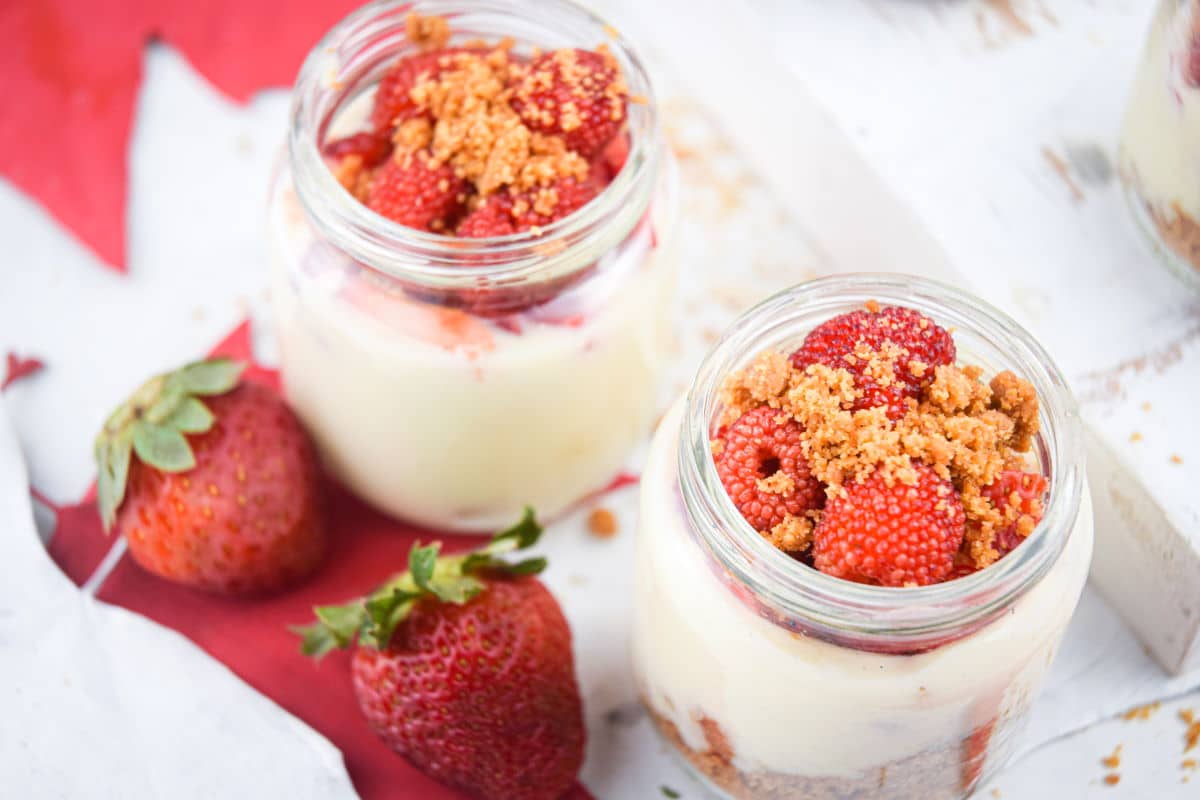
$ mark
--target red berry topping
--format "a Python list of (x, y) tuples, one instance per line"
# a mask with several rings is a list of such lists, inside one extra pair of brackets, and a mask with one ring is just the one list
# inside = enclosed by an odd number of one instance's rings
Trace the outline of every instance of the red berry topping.
[[(802, 427), (792, 419), (779, 420), (781, 413), (777, 410), (764, 406), (749, 410), (730, 426), (723, 438), (724, 446), (715, 459), (718, 475), (728, 495), (743, 516), (756, 531), (765, 532), (782, 523), (787, 515), (798, 517), (810, 510), (819, 508), (825, 496), (820, 482), (812, 476), (801, 446)], [(768, 491), (759, 487), (759, 481), (771, 478), (781, 472), (793, 486), (776, 487), (783, 491)]]
[(435, 80), (444, 72), (454, 68), (454, 54), (466, 51), (452, 48), (411, 55), (400, 59), (391, 67), (381, 80), (378, 87), (370, 120), (376, 130), (388, 134), (395, 127), (404, 121), (422, 116), (427, 113), (411, 97), (412, 89), (425, 80)]
[(512, 105), (530, 129), (541, 133), (562, 136), (568, 148), (589, 159), (616, 135), (626, 117), (627, 92), (617, 66), (610, 55), (579, 49), (561, 49), (540, 55), (531, 61), (513, 93)]
[(449, 165), (434, 166), (426, 152), (419, 152), (400, 159), (392, 158), (372, 177), (367, 196), (366, 203), (372, 210), (400, 224), (417, 229), (435, 232), (444, 232), (452, 228), (464, 205), (469, 186), (465, 180), (457, 176)]
[(1047, 487), (1047, 480), (1044, 475), (1013, 470), (1006, 470), (991, 484), (983, 489), (983, 495), (1012, 522), (996, 532), (992, 545), (1002, 556), (1016, 548), (1032, 531), (1044, 514), (1043, 500)]
[(534, 189), (515, 194), (503, 190), (492, 195), (477, 209), (466, 216), (458, 227), (457, 235), (468, 238), (481, 238), (507, 235), (546, 226), (577, 211), (597, 196), (600, 190), (594, 181), (581, 181), (569, 177), (557, 179), (547, 187)]
[(328, 158), (338, 161), (347, 156), (356, 155), (362, 159), (362, 165), (369, 168), (379, 165), (392, 151), (392, 142), (388, 136), (373, 132), (361, 132), (344, 138), (331, 141), (324, 145), (323, 154)]
[(941, 478), (928, 465), (913, 463), (918, 478), (914, 486), (896, 480), (890, 487), (878, 469), (863, 481), (846, 485), (844, 493), (829, 500), (814, 533), (814, 564), (821, 572), (852, 581), (886, 586), (925, 585), (941, 582), (950, 575), (965, 532), (965, 512), (952, 484)]
[[(886, 407), (890, 418), (898, 419), (905, 414), (907, 398), (916, 398), (933, 380), (935, 367), (953, 363), (956, 357), (956, 347), (950, 334), (927, 317), (912, 309), (889, 306), (877, 310), (861, 309), (834, 317), (811, 331), (800, 348), (790, 356), (794, 365), (801, 369), (813, 364), (846, 369), (854, 375), (856, 386), (864, 393), (855, 407), (859, 409)], [(854, 354), (859, 345), (878, 353), (888, 344), (896, 345), (904, 351), (894, 365), (892, 381), (885, 383), (870, 375), (872, 365)]]

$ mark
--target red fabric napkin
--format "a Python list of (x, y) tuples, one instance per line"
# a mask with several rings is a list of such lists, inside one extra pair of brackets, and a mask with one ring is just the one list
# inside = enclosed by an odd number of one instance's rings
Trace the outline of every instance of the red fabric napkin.
[[(334, 651), (318, 663), (299, 654), (299, 640), (286, 626), (310, 621), (312, 605), (340, 602), (361, 595), (407, 565), (407, 553), (414, 540), (442, 539), (448, 551), (466, 549), (487, 540), (483, 536), (447, 535), (401, 523), (375, 511), (332, 482), (328, 488), (332, 546), (322, 569), (303, 585), (287, 593), (260, 600), (240, 600), (215, 597), (171, 584), (145, 573), (128, 557), (122, 559), (98, 592), (99, 599), (127, 608), (184, 634), (258, 690), (329, 738), (342, 752), (355, 788), (365, 800), (456, 800), (464, 795), (431, 780), (385, 746), (368, 728), (354, 700), (349, 676), (349, 652)], [(91, 575), (113, 542), (101, 528), (92, 492), (82, 504), (57, 508), (57, 527), (48, 549), (53, 559), (74, 582), (80, 585)], [(252, 362), (249, 323), (244, 323), (213, 352)], [(255, 365), (246, 371), (247, 378), (279, 386), (277, 373)], [(580, 784), (563, 800), (582, 800), (591, 797)]]
[(0, 172), (38, 201), (107, 263), (124, 272), (127, 153), (144, 46), (152, 37), (161, 37), (181, 50), (193, 65), (221, 90), (243, 103), (259, 88), (291, 84), (305, 54), (336, 21), (364, 2), (360, 0), (293, 0), (284, 7), (273, 0), (215, 0), (199, 3), (188, 0), (5, 0), (0, 3), (0, 75), (5, 75), (5, 96), (0, 108)]

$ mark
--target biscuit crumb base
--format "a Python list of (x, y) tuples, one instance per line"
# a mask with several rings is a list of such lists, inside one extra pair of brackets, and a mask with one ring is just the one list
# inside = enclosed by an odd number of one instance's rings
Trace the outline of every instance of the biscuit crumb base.
[[(889, 419), (885, 408), (852, 410), (860, 393), (849, 370), (816, 364), (799, 369), (780, 351), (768, 350), (758, 355), (746, 368), (727, 377), (720, 390), (721, 411), (717, 429), (730, 424), (750, 410), (765, 405), (798, 422), (803, 428), (802, 445), (812, 474), (826, 485), (830, 498), (841, 494), (846, 483), (859, 482), (880, 469), (887, 483), (916, 484), (915, 461), (928, 465), (941, 477), (952, 482), (962, 500), (968, 524), (961, 554), (980, 569), (1000, 558), (994, 542), (997, 533), (1014, 524), (1020, 536), (1027, 536), (1037, 524), (1033, 516), (1020, 515), (1019, 504), (1010, 504), (1002, 512), (982, 493), (1005, 469), (1022, 469), (1039, 426), (1037, 396), (1032, 384), (1005, 370), (984, 384), (980, 367), (951, 365), (935, 367), (932, 381), (919, 400), (910, 400), (907, 413), (897, 421)], [(877, 352), (861, 347), (845, 358), (865, 361), (867, 373), (881, 386), (892, 380), (894, 365), (907, 355), (894, 345)], [(772, 531), (766, 538), (791, 553), (798, 541), (811, 542), (811, 531), (803, 540), (794, 526), (786, 537)], [(785, 495), (795, 489), (774, 476), (760, 481), (759, 489)]]
[[(749, 771), (739, 769), (733, 745), (716, 720), (700, 713), (696, 719), (704, 739), (704, 750), (688, 747), (676, 725), (642, 700), (661, 736), (684, 757), (693, 768), (735, 800), (812, 800), (816, 798), (887, 798), (891, 800), (951, 800), (962, 797), (971, 786), (962, 786), (961, 758), (968, 750), (972, 733), (960, 742), (951, 742), (908, 758), (886, 764), (855, 777), (794, 775), (763, 770)], [(988, 729), (991, 723), (976, 730)]]

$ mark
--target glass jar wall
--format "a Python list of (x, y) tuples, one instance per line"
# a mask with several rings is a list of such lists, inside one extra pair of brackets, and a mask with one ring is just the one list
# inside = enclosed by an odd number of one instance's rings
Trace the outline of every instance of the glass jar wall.
[[(313, 49), (295, 86), (288, 156), (274, 177), (269, 210), (273, 287), (284, 383), (290, 401), (311, 430), (328, 465), (348, 487), (390, 514), (447, 530), (491, 531), (515, 519), (525, 504), (549, 518), (611, 479), (654, 418), (658, 387), (670, 338), (674, 273), (675, 167), (660, 130), (651, 87), (640, 63), (625, 41), (579, 6), (557, 0), (530, 7), (483, 0), (372, 3), (341, 22)], [(515, 57), (526, 57), (535, 48), (606, 46), (623, 71), (631, 96), (627, 119), (628, 158), (600, 195), (574, 214), (535, 231), (485, 239), (463, 239), (406, 228), (373, 212), (343, 189), (320, 154), (324, 143), (355, 131), (368, 117), (375, 87), (387, 67), (414, 47), (404, 33), (409, 12), (447, 17), (455, 41), (512, 37)]]

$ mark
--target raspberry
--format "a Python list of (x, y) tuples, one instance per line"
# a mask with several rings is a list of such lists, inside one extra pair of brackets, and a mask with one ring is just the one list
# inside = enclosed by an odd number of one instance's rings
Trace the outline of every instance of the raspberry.
[[(477, 209), (466, 216), (457, 229), (458, 236), (469, 238), (481, 238), (507, 235), (546, 226), (577, 211), (598, 195), (600, 188), (594, 181), (581, 181), (569, 177), (557, 179), (547, 187), (528, 190), (515, 195), (507, 190), (494, 193)], [(543, 200), (552, 201), (549, 214), (539, 213), (537, 208)]]
[[(861, 309), (832, 318), (810, 332), (799, 349), (792, 354), (791, 361), (799, 369), (818, 363), (833, 368), (845, 368), (854, 376), (856, 385), (864, 394), (855, 405), (856, 409), (886, 407), (890, 418), (898, 419), (905, 414), (907, 398), (916, 398), (933, 380), (935, 367), (953, 363), (956, 357), (955, 343), (948, 332), (917, 311), (903, 307), (887, 306), (877, 310)], [(894, 366), (895, 381), (885, 386), (867, 374), (868, 364), (861, 359), (848, 360), (860, 343), (877, 352), (888, 342), (907, 351)], [(923, 364), (915, 370), (910, 365), (913, 361)]]
[(388, 133), (401, 122), (428, 114), (412, 100), (410, 92), (423, 79), (437, 79), (441, 74), (454, 66), (454, 55), (465, 51), (457, 47), (407, 56), (397, 61), (381, 79), (376, 92), (371, 121), (377, 131)]
[(568, 148), (587, 158), (598, 152), (619, 130), (626, 117), (626, 90), (617, 66), (610, 56), (596, 52), (577, 49), (562, 49), (543, 54), (533, 59), (517, 84), (511, 104), (531, 130), (545, 134), (562, 136)]
[(338, 161), (347, 156), (356, 155), (361, 157), (363, 166), (370, 168), (379, 165), (392, 151), (392, 143), (388, 137), (375, 132), (364, 132), (328, 142), (324, 146), (322, 152), (328, 158)]
[(928, 466), (914, 462), (918, 482), (911, 486), (896, 480), (890, 488), (878, 469), (864, 480), (846, 485), (844, 493), (830, 500), (814, 533), (814, 564), (819, 571), (851, 581), (889, 586), (928, 585), (946, 580), (955, 565), (955, 555), (963, 541), (965, 530), (965, 512), (952, 484), (941, 478)]
[(449, 165), (434, 166), (426, 152), (407, 155), (401, 160), (391, 159), (372, 177), (365, 204), (374, 211), (405, 226), (427, 231), (442, 232), (450, 229), (462, 209), (468, 189), (468, 182), (456, 176)]
[[(792, 419), (779, 422), (780, 411), (765, 406), (749, 410), (730, 426), (724, 437), (724, 448), (715, 459), (718, 474), (727, 494), (747, 522), (758, 531), (766, 532), (783, 522), (787, 515), (799, 517), (807, 511), (819, 508), (824, 497), (821, 483), (811, 475), (801, 444), (802, 427)], [(759, 489), (759, 480), (770, 478), (778, 472), (783, 473), (795, 486), (782, 494)]]
[(1016, 548), (1028, 535), (1044, 515), (1043, 497), (1047, 488), (1047, 480), (1044, 475), (1013, 470), (1005, 470), (993, 483), (983, 489), (982, 494), (989, 499), (994, 506), (1012, 520), (1010, 524), (996, 532), (992, 545), (1002, 556)]

